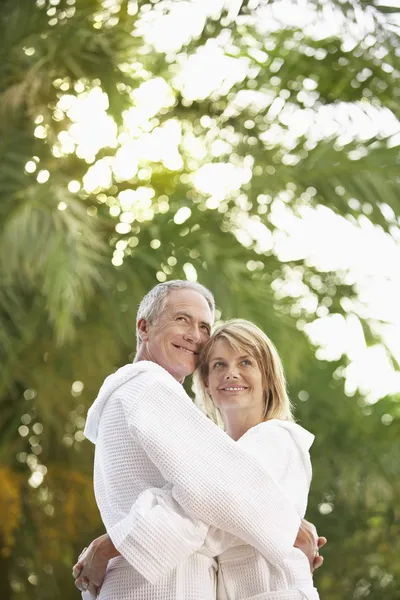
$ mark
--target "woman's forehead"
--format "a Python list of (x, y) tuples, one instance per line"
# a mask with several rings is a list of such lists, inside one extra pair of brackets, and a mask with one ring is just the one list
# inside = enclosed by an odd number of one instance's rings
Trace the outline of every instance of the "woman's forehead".
[(213, 343), (209, 355), (209, 360), (218, 355), (226, 355), (231, 356), (235, 355), (239, 356), (245, 356), (250, 355), (254, 356), (254, 352), (251, 351), (251, 346), (240, 342), (232, 337), (227, 338), (225, 337), (218, 337)]

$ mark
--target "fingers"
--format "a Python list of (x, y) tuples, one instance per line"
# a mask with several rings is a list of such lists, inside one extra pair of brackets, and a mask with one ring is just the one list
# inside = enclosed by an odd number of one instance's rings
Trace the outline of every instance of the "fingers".
[(97, 597), (99, 588), (92, 583), (90, 582), (87, 588), (93, 598), (95, 598)]
[(324, 558), (323, 557), (318, 555), (314, 560), (313, 569), (314, 570), (318, 569), (323, 564), (324, 560)]
[(319, 537), (317, 541), (317, 545), (318, 551), (317, 549), (316, 555), (314, 559), (313, 566), (312, 570), (314, 571), (322, 565), (324, 561), (323, 557), (319, 555), (319, 549), (323, 547), (327, 542), (327, 538), (323, 537)]
[(72, 575), (74, 579), (77, 579), (79, 576), (82, 570), (82, 565), (78, 562), (73, 566), (72, 571)]
[(89, 587), (90, 583), (88, 579), (85, 577), (78, 577), (75, 581), (75, 585), (81, 592), (86, 591)]
[(100, 589), (101, 586), (97, 586), (88, 579), (85, 577), (78, 577), (75, 582), (75, 586), (82, 592), (87, 592), (92, 596), (90, 597), (95, 598), (98, 596)]
[(80, 559), (85, 552), (86, 552), (87, 548), (86, 546), (81, 552), (79, 556), (78, 557), (78, 563)]

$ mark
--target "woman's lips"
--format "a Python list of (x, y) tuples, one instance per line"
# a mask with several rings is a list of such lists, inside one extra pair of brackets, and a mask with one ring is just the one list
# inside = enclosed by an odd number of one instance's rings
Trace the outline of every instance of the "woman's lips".
[(244, 391), (248, 389), (248, 388), (244, 386), (226, 386), (228, 387), (220, 388), (222, 392), (223, 391), (231, 392)]

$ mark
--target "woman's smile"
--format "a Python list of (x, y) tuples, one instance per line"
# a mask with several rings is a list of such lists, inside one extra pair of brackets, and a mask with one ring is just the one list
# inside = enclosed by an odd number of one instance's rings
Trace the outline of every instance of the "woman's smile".
[(215, 404), (219, 408), (227, 428), (229, 420), (241, 418), (247, 420), (252, 418), (260, 420), (265, 411), (265, 396), (262, 373), (256, 359), (243, 348), (234, 348), (225, 340), (221, 339), (216, 341), (208, 360), (208, 390)]
[(235, 386), (230, 385), (230, 386), (221, 387), (220, 390), (226, 392), (237, 392), (246, 391), (249, 389), (248, 387), (235, 385)]

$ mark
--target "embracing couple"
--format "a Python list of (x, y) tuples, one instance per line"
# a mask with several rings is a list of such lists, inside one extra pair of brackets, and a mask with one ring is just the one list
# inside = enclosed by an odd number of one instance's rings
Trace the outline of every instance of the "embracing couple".
[[(317, 537), (314, 527), (304, 520), (311, 477), (310, 448), (314, 436), (294, 422), (280, 358), (271, 341), (257, 326), (245, 320), (234, 319), (221, 325), (211, 334), (215, 307), (213, 295), (200, 284), (183, 281), (170, 281), (156, 286), (142, 299), (137, 316), (137, 353), (134, 361), (107, 378), (88, 413), (85, 434), (95, 444), (94, 485), (96, 499), (107, 533), (96, 540), (83, 552), (73, 570), (78, 588), (106, 600), (319, 600), (312, 578), (312, 570), (323, 562), (317, 551), (327, 540)], [(184, 379), (195, 371), (196, 395), (207, 415), (194, 405), (182, 386)]]

